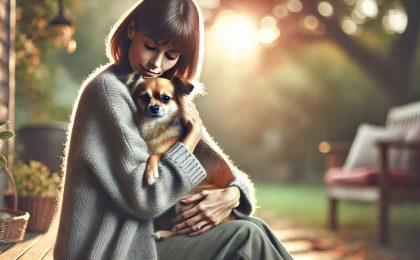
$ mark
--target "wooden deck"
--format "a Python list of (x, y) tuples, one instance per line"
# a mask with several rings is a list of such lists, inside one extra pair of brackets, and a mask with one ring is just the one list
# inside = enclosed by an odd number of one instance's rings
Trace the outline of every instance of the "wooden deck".
[(37, 260), (41, 259), (46, 260), (53, 260), (53, 252), (54, 242), (56, 238), (58, 223), (57, 221), (54, 221), (49, 229), (47, 233), (26, 233), (24, 241), (18, 243), (12, 244), (8, 244), (0, 245), (0, 259), (5, 260), (19, 259), (20, 260)]

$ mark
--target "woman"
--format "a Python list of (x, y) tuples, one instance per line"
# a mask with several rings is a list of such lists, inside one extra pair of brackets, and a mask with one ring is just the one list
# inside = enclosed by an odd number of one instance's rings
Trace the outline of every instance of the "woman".
[[(137, 114), (136, 107), (125, 85), (118, 79), (133, 71), (139, 71), (146, 77), (170, 77), (177, 76), (192, 81), (197, 80), (200, 73), (203, 48), (203, 25), (197, 5), (191, 0), (146, 0), (139, 2), (116, 22), (108, 38), (108, 54), (112, 62), (89, 77), (81, 89), (72, 116), (72, 124), (68, 140), (64, 165), (65, 179), (59, 229), (54, 254), (55, 259), (241, 259), (245, 257), (252, 259), (289, 259), (290, 257), (261, 220), (247, 217), (254, 210), (253, 187), (246, 175), (232, 166), (235, 174), (235, 180), (225, 189), (207, 191), (183, 198), (195, 186), (205, 177), (205, 172), (192, 153), (203, 132), (202, 122), (197, 111), (192, 104), (184, 114), (188, 131), (184, 139), (176, 144), (163, 156), (159, 168), (160, 176), (156, 183), (151, 186), (144, 182), (143, 174), (148, 156), (147, 148), (137, 129)], [(179, 236), (155, 243), (151, 236), (153, 232), (153, 221), (158, 219), (181, 199), (184, 204), (196, 206), (184, 211), (174, 219), (174, 228)], [(229, 221), (219, 225), (232, 211), (242, 220)], [(204, 131), (204, 136), (208, 142), (212, 141)]]

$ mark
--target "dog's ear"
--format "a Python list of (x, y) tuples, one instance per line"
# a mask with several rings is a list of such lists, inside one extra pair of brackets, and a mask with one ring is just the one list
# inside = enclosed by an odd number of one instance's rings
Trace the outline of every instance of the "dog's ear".
[(121, 81), (125, 83), (125, 84), (128, 88), (131, 94), (133, 94), (136, 88), (140, 83), (144, 81), (143, 77), (142, 77), (140, 72), (136, 71), (136, 72), (131, 73), (121, 78)]
[(183, 80), (178, 77), (173, 77), (171, 81), (174, 86), (176, 91), (181, 94), (188, 95), (193, 91), (194, 87), (195, 86), (191, 83), (187, 81)]

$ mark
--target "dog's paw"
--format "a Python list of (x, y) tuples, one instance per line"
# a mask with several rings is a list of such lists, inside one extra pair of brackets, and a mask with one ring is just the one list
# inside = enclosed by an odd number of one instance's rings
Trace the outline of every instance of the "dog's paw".
[(156, 181), (156, 180), (159, 176), (158, 170), (157, 166), (156, 168), (152, 167), (147, 167), (146, 174), (146, 178), (147, 182), (149, 185), (153, 185)]
[(157, 167), (153, 169), (153, 176), (156, 180), (159, 176), (158, 167)]
[(158, 231), (153, 234), (153, 238), (158, 241), (166, 239), (171, 237), (175, 235), (175, 232), (169, 231)]
[(156, 178), (154, 177), (154, 173), (152, 171), (148, 171), (146, 174), (146, 180), (148, 184), (148, 185), (152, 185), (156, 182)]

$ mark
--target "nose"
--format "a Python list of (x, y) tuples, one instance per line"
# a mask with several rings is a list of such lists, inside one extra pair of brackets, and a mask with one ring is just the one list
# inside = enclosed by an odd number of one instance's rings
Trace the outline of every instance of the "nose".
[(157, 105), (151, 105), (150, 104), (149, 109), (152, 114), (157, 114), (159, 111), (159, 106)]
[(162, 60), (164, 55), (164, 52), (161, 52), (157, 53), (152, 59), (151, 58), (149, 62), (151, 69), (153, 69), (160, 68), (162, 64)]

